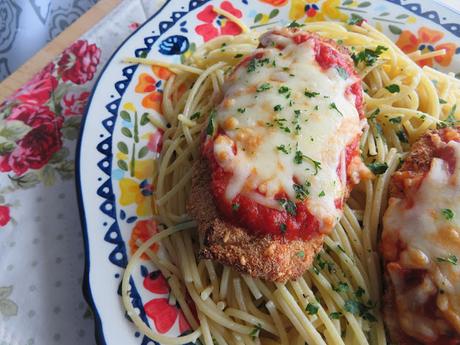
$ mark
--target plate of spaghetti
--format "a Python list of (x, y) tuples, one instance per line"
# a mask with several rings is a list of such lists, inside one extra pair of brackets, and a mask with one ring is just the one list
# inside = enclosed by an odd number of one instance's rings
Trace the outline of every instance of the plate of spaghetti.
[(430, 1), (272, 0), (194, 0), (177, 2), (169, 1), (120, 46), (103, 70), (90, 99), (80, 139), (77, 156), (78, 189), (86, 252), (84, 291), (94, 313), (98, 344), (250, 344), (351, 344), (460, 344), (460, 331), (460, 81), (460, 14)]

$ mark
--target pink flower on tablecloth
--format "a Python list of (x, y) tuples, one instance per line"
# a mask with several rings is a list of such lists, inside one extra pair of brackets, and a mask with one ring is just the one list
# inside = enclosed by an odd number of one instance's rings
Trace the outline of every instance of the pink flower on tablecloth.
[(23, 138), (18, 141), (16, 146), (13, 151), (0, 158), (0, 171), (7, 172), (12, 171), (18, 176), (22, 175), (30, 169), (39, 169), (46, 165), (54, 153), (58, 152), (62, 147), (61, 130), (63, 122), (63, 118), (59, 117), (49, 121), (44, 122), (30, 130)]
[(48, 102), (52, 94), (55, 90), (57, 88), (58, 82), (53, 73), (55, 69), (55, 65), (51, 61), (44, 69), (38, 73), (29, 81), (23, 86), (14, 93), (9, 99), (13, 99), (28, 103), (42, 105), (47, 102)]
[(133, 22), (129, 24), (128, 27), (130, 29), (133, 31), (137, 29), (140, 25), (138, 22)]
[(10, 114), (6, 120), (18, 120), (23, 122), (29, 126), (33, 127), (37, 127), (43, 123), (52, 121), (55, 117), (54, 113), (46, 106), (39, 105), (27, 103), (22, 103), (12, 109)]
[[(220, 35), (237, 35), (242, 32), (241, 28), (235, 23), (222, 16), (219, 15), (212, 10), (212, 5), (207, 5), (199, 14), (198, 12), (197, 18), (206, 23), (197, 26), (195, 30), (198, 34), (202, 36), (205, 41), (208, 41)], [(220, 8), (234, 15), (235, 17), (240, 18), (242, 17), (242, 12), (234, 7), (229, 1), (224, 1), (220, 6)]]
[(80, 116), (82, 115), (88, 99), (90, 92), (84, 92), (78, 95), (76, 94), (66, 94), (62, 100), (63, 112), (62, 114), (66, 116), (72, 116), (76, 115)]
[(93, 79), (97, 66), (100, 62), (101, 50), (94, 44), (90, 44), (85, 40), (78, 40), (71, 46), (64, 51), (58, 63), (58, 72), (62, 77), (62, 81), (69, 81), (81, 85)]
[(0, 227), (7, 225), (11, 218), (10, 215), (10, 211), (9, 207), (4, 205), (0, 205)]
[[(144, 307), (145, 312), (149, 318), (153, 320), (156, 330), (161, 334), (168, 332), (174, 325), (177, 319), (179, 320), (179, 327), (180, 335), (191, 329), (182, 311), (175, 305), (169, 304), (168, 298), (154, 298), (145, 304)], [(155, 271), (145, 276), (143, 286), (152, 293), (163, 295), (169, 293), (170, 289), (165, 279), (159, 271)]]

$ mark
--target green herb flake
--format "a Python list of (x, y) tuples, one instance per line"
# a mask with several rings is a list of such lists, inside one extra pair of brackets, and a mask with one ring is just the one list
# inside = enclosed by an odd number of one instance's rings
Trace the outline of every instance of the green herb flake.
[(347, 292), (349, 289), (349, 287), (347, 283), (345, 282), (339, 282), (337, 286), (332, 288), (334, 289), (333, 290), (340, 293)]
[(366, 164), (369, 169), (371, 170), (374, 175), (378, 175), (383, 174), (387, 171), (388, 167), (388, 165), (385, 161), (384, 163), (378, 162), (374, 162), (372, 163)]
[(199, 119), (201, 115), (201, 114), (200, 112), (196, 112), (192, 114), (190, 118), (192, 120)]
[(321, 94), (317, 92), (308, 91), (310, 90), (305, 89), (304, 94), (306, 97), (311, 98), (315, 97)]
[(446, 220), (452, 220), (454, 217), (454, 213), (451, 209), (445, 208), (441, 210), (441, 212), (443, 216)]
[(302, 164), (303, 160), (303, 154), (300, 150), (296, 150), (294, 158), (294, 162), (297, 164)]
[(394, 117), (389, 119), (389, 123), (390, 122), (394, 124), (400, 124), (402, 119), (402, 117), (400, 116), (396, 117)]
[(359, 287), (358, 288), (354, 293), (355, 296), (359, 298), (363, 296), (365, 294), (365, 290), (363, 288)]
[(347, 22), (348, 25), (360, 25), (364, 20), (363, 18), (358, 15), (357, 15), (353, 13), (350, 17)]
[(277, 150), (282, 152), (286, 154), (289, 154), (291, 152), (291, 148), (289, 144), (287, 147), (283, 144), (276, 147)]
[(348, 79), (349, 75), (347, 71), (342, 67), (338, 66), (335, 67), (335, 68), (337, 71), (340, 77), (345, 80)]
[(331, 318), (331, 319), (335, 319), (336, 320), (340, 319), (343, 314), (340, 312), (333, 312), (329, 314)]
[(334, 102), (332, 102), (331, 104), (330, 102), (329, 108), (335, 110), (342, 116), (343, 116), (343, 113), (339, 110)]
[(206, 131), (206, 134), (210, 136), (213, 136), (215, 132), (215, 119), (217, 112), (214, 110), (210, 113), (209, 120)]
[(396, 132), (397, 135), (400, 141), (404, 143), (409, 143), (408, 138), (404, 130), (400, 130)]
[[(293, 184), (293, 188), (295, 192), (296, 196), (295, 194), (296, 199), (300, 200), (302, 201), (306, 199), (306, 198), (309, 194), (309, 192), (307, 188), (308, 187), (307, 184), (303, 185), (299, 184)], [(308, 185), (310, 184), (307, 181)]]
[(316, 315), (319, 309), (320, 308), (316, 305), (311, 303), (308, 303), (306, 307), (306, 310), (309, 315)]
[(236, 110), (240, 113), (245, 113), (246, 109), (247, 108), (239, 108)]
[(279, 228), (280, 226), (280, 230), (283, 235), (286, 233), (287, 229), (287, 227), (285, 223), (280, 223)]
[(247, 72), (250, 73), (255, 71), (256, 69), (256, 63), (257, 63), (255, 58), (253, 58), (248, 64), (247, 68)]
[(453, 265), (457, 265), (458, 259), (456, 256), (451, 254), (446, 257), (437, 257), (436, 260), (437, 262), (441, 263), (443, 262), (448, 263)]
[(237, 54), (233, 57), (236, 58), (238, 58), (236, 59), (243, 57), (243, 54)]
[(290, 215), (295, 216), (297, 215), (297, 208), (295, 203), (288, 199), (283, 198), (278, 200), (279, 203)]
[(442, 104), (446, 104), (447, 102), (447, 101), (441, 98), (439, 98), (439, 103)]
[(238, 211), (239, 207), (240, 209), (240, 204), (238, 203), (232, 203), (232, 210), (234, 211)]
[(287, 27), (290, 28), (299, 28), (305, 26), (305, 24), (297, 23), (294, 19), (294, 21), (290, 23)]
[(378, 46), (377, 46), (375, 50), (369, 49), (367, 48), (357, 54), (352, 54), (352, 58), (354, 62), (355, 66), (356, 66), (361, 62), (362, 62), (367, 66), (371, 66), (376, 62), (378, 58), (384, 51), (388, 50), (388, 48), (380, 45)]
[(381, 109), (377, 108), (368, 116), (368, 119), (372, 121), (373, 120), (375, 119), (380, 112), (380, 110)]
[(399, 85), (395, 84), (391, 84), (385, 87), (385, 89), (386, 89), (391, 93), (398, 93), (400, 92), (400, 88)]
[(279, 112), (277, 111), (281, 111), (283, 109), (281, 105), (279, 104), (278, 104), (274, 106), (273, 110)]
[(286, 93), (290, 91), (290, 88), (286, 86), (282, 86), (280, 87), (279, 87), (278, 91), (281, 95), (282, 94)]
[(347, 300), (344, 305), (344, 310), (353, 314), (354, 315), (358, 315), (363, 318), (363, 319), (372, 322), (378, 321), (377, 320), (374, 315), (369, 312), (369, 310), (373, 308), (372, 307), (371, 305), (367, 305), (355, 300)]
[(324, 197), (325, 196), (325, 192), (323, 191), (322, 191), (317, 195), (320, 197)]
[(256, 92), (262, 92), (270, 89), (271, 88), (271, 84), (266, 82), (266, 83), (261, 84), (256, 90)]
[(305, 255), (304, 251), (300, 251), (296, 253), (296, 256), (300, 258), (304, 258)]
[(249, 334), (252, 338), (254, 340), (259, 337), (260, 332), (262, 329), (262, 327), (260, 323), (258, 323), (250, 332)]

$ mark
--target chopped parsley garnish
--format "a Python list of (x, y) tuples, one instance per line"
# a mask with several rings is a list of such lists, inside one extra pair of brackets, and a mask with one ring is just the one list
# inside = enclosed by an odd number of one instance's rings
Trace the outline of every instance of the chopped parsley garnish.
[(384, 163), (378, 162), (375, 162), (367, 164), (367, 166), (375, 175), (379, 175), (385, 173), (388, 168), (388, 165), (385, 161)]
[(299, 28), (305, 26), (305, 24), (303, 24), (297, 23), (294, 19), (294, 21), (290, 23), (287, 27), (290, 28)]
[(275, 110), (273, 111), (281, 111), (283, 109), (281, 105), (280, 104), (276, 104), (278, 105), (275, 105), (273, 109)]
[(453, 265), (457, 265), (458, 260), (456, 256), (451, 254), (452, 255), (450, 255), (446, 257), (438, 257), (436, 258), (437, 262), (444, 262), (449, 263)]
[(262, 329), (262, 327), (260, 323), (259, 323), (255, 326), (254, 327), (249, 334), (252, 338), (254, 340), (258, 337), (259, 337), (260, 332)]
[(363, 18), (358, 15), (357, 15), (353, 13), (349, 19), (348, 18), (347, 24), (350, 25), (360, 25), (364, 20)]
[(277, 126), (282, 130), (287, 133), (289, 133), (291, 132), (289, 128), (286, 126), (286, 122), (287, 120), (283, 118), (279, 119), (275, 119), (274, 121)]
[(207, 126), (206, 133), (208, 135), (213, 136), (215, 131), (215, 126), (214, 121), (215, 123), (215, 117), (217, 113), (214, 109), (209, 116), (209, 121)]
[(456, 110), (457, 106), (458, 105), (454, 104), (449, 112), (449, 113), (445, 121), (442, 122), (449, 126), (453, 127), (458, 122), (455, 117)]
[(340, 319), (340, 318), (342, 315), (342, 313), (340, 312), (333, 312), (329, 314), (332, 319)]
[(243, 57), (243, 54), (237, 54), (233, 57), (235, 58), (239, 58)]
[(317, 314), (317, 313), (319, 309), (320, 308), (316, 305), (311, 303), (308, 303), (306, 307), (306, 310), (309, 315), (313, 315)]
[(193, 120), (200, 118), (201, 114), (200, 112), (195, 112), (195, 113), (191, 115), (190, 119)]
[(441, 98), (439, 98), (439, 103), (442, 104), (446, 104), (447, 102), (447, 101)]
[(246, 110), (246, 108), (239, 108), (236, 110), (240, 113), (244, 113)]
[(271, 88), (271, 84), (266, 82), (266, 83), (261, 84), (256, 90), (256, 92), (262, 92), (270, 89)]
[(308, 181), (303, 185), (299, 184), (293, 184), (293, 188), (295, 192), (296, 196), (295, 194), (296, 199), (303, 201), (309, 194), (309, 192), (307, 188), (311, 185), (310, 184)]
[(451, 209), (445, 208), (441, 210), (442, 215), (443, 215), (446, 220), (452, 220), (454, 217), (454, 213)]
[(375, 50), (369, 49), (367, 48), (357, 54), (352, 54), (352, 58), (354, 62), (354, 63), (356, 67), (360, 62), (362, 62), (367, 66), (371, 66), (376, 62), (378, 58), (383, 52), (384, 51), (388, 50), (388, 48), (380, 45), (378, 46), (377, 46)]
[(249, 73), (254, 72), (256, 69), (256, 60), (255, 58), (251, 60), (250, 61), (248, 64), (247, 69), (248, 74)]
[(304, 251), (300, 251), (296, 253), (296, 256), (300, 258), (303, 258), (305, 255)]
[(358, 288), (354, 293), (355, 296), (359, 298), (363, 296), (365, 294), (365, 290), (363, 288), (359, 287)]
[(297, 208), (294, 202), (290, 201), (292, 200), (281, 198), (283, 199), (279, 199), (278, 201), (283, 208), (290, 214), (294, 216), (298, 215), (297, 214)]
[(289, 144), (287, 147), (283, 144), (276, 147), (277, 150), (282, 152), (286, 154), (292, 153), (291, 152), (291, 148)]
[(323, 191), (322, 191), (317, 195), (320, 197), (324, 197), (325, 196), (325, 192)]
[(287, 93), (290, 89), (289, 87), (285, 86), (281, 86), (278, 90), (279, 93), (282, 94)]
[(239, 209), (240, 205), (239, 203), (233, 203), (232, 205), (232, 209), (233, 211), (237, 211)]
[(313, 175), (317, 175), (318, 172), (321, 167), (321, 162), (315, 160), (310, 157), (303, 154), (300, 150), (296, 150), (294, 158), (294, 162), (297, 164), (302, 164), (302, 163), (305, 159), (309, 161), (313, 164), (315, 170), (315, 174)]
[(404, 143), (409, 143), (408, 138), (404, 130), (400, 130), (396, 132), (397, 135), (400, 141)]
[(310, 90), (305, 89), (304, 94), (306, 97), (311, 98), (315, 97), (321, 94), (317, 92), (308, 91)]
[(285, 234), (287, 230), (287, 227), (285, 223), (280, 223), (279, 228), (280, 226), (280, 230), (282, 234)]
[(331, 104), (330, 102), (329, 108), (332, 109), (336, 110), (342, 117), (343, 115), (343, 113), (339, 110), (334, 102), (332, 102)]
[(346, 282), (339, 282), (337, 286), (332, 288), (334, 289), (333, 290), (340, 293), (345, 292), (347, 292), (349, 290), (349, 286), (348, 285)]
[(394, 117), (389, 119), (390, 122), (394, 124), (400, 124), (402, 119), (402, 117), (400, 116), (396, 117)]
[(385, 89), (386, 89), (391, 93), (396, 93), (400, 92), (400, 88), (399, 85), (395, 84), (391, 84), (385, 87)]
[(338, 66), (335, 67), (339, 75), (342, 79), (346, 80), (349, 76), (348, 72), (342, 67)]
[(369, 312), (372, 307), (371, 305), (367, 305), (355, 300), (347, 300), (344, 305), (344, 309), (348, 312), (352, 313), (354, 315), (358, 315), (363, 318), (363, 319), (368, 321), (373, 322), (377, 321), (374, 315)]
[(368, 117), (369, 120), (374, 120), (379, 113), (380, 113), (380, 109), (378, 108), (376, 108)]

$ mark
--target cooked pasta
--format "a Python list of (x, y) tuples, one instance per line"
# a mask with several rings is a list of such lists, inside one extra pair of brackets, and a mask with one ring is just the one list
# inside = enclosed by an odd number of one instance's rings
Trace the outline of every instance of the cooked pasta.
[[(131, 318), (141, 331), (149, 337), (164, 344), (183, 344), (198, 338), (206, 345), (222, 344), (387, 344), (386, 336), (380, 310), (382, 287), (378, 246), (379, 223), (386, 204), (390, 176), (397, 168), (411, 144), (429, 129), (448, 124), (460, 118), (460, 109), (456, 107), (460, 96), (460, 80), (427, 67), (421, 68), (414, 62), (426, 57), (417, 53), (406, 55), (384, 35), (366, 23), (360, 26), (331, 22), (315, 22), (302, 27), (345, 46), (357, 57), (356, 68), (362, 79), (365, 92), (365, 110), (369, 125), (362, 137), (361, 148), (363, 158), (376, 174), (376, 179), (364, 181), (354, 189), (344, 209), (344, 215), (332, 233), (326, 238), (323, 250), (317, 255), (312, 268), (296, 281), (278, 284), (255, 279), (213, 262), (197, 259), (200, 241), (195, 223), (190, 220), (185, 207), (191, 184), (192, 166), (199, 157), (200, 134), (207, 123), (207, 117), (222, 95), (222, 85), (233, 67), (255, 50), (259, 33), (249, 31), (237, 36), (221, 36), (197, 48), (184, 65), (161, 64), (174, 72), (164, 87), (162, 107), (165, 123), (152, 122), (164, 130), (162, 151), (155, 163), (154, 181), (155, 219), (165, 227), (162, 231), (143, 244), (130, 260), (124, 276), (122, 290), (124, 303)], [(147, 254), (167, 279), (173, 294), (193, 330), (189, 335), (177, 338), (156, 334), (144, 324), (134, 311), (128, 295), (130, 274), (143, 253)], [(359, 60), (359, 53), (366, 51), (379, 52), (372, 64)], [(188, 292), (196, 306), (198, 315), (197, 321), (185, 301)], [(162, 242), (162, 255), (158, 256), (148, 249), (153, 242)], [(130, 58), (130, 62), (160, 65), (157, 61)], [(442, 55), (443, 51), (435, 51), (429, 56)]]

